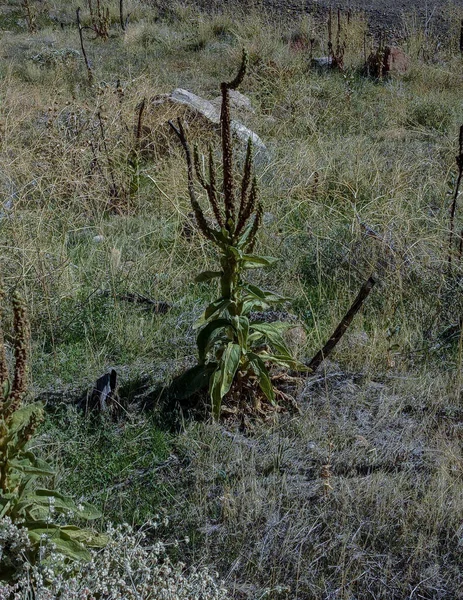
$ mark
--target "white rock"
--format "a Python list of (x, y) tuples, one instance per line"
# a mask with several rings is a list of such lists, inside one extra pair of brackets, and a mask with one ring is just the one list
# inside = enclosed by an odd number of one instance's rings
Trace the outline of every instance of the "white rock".
[[(163, 104), (168, 101), (184, 105), (193, 111), (201, 115), (217, 127), (220, 123), (220, 110), (214, 106), (214, 104), (188, 91), (181, 88), (177, 88), (170, 94), (164, 94), (156, 97), (151, 104), (158, 105)], [(238, 121), (232, 119), (231, 124), (231, 128), (236, 137), (246, 145), (250, 137), (254, 147), (254, 157), (257, 163), (262, 162), (266, 162), (269, 158), (267, 149), (265, 145), (257, 134)], [(246, 97), (240, 94), (240, 96)]]

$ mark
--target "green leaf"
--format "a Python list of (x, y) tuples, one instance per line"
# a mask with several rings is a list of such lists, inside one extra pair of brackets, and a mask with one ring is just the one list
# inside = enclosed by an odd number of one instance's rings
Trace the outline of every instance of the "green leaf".
[(221, 370), (217, 368), (212, 375), (210, 379), (209, 386), (209, 392), (211, 400), (212, 413), (214, 419), (218, 420), (220, 417), (222, 399), (221, 392)]
[(13, 501), (12, 503), (13, 498), (6, 498), (5, 495), (1, 495), (3, 496), (0, 496), (0, 519), (2, 519), (7, 515), (9, 514), (11, 507), (12, 509)]
[(260, 299), (255, 298), (251, 298), (248, 296), (244, 298), (242, 308), (242, 314), (248, 314), (254, 311), (258, 312), (263, 311), (269, 308), (269, 304), (264, 301)]
[(241, 357), (241, 345), (230, 342), (227, 346), (223, 354), (218, 367), (211, 377), (210, 386), (210, 393), (212, 404), (212, 410), (214, 418), (218, 419), (220, 416), (221, 405), (223, 397), (227, 394), (230, 389), (239, 366)]
[(12, 414), (8, 424), (9, 436), (11, 437), (18, 432), (29, 425), (33, 417), (38, 418), (42, 417), (43, 411), (42, 404), (37, 402), (29, 404), (18, 409)]
[(197, 365), (189, 369), (185, 373), (174, 379), (169, 389), (169, 396), (174, 400), (185, 400), (203, 389), (207, 388), (212, 374), (217, 367), (217, 363), (212, 362), (204, 365)]
[(251, 269), (258, 268), (267, 267), (271, 266), (276, 263), (278, 259), (271, 257), (267, 257), (255, 255), (247, 254), (243, 254), (241, 258), (243, 263), (243, 269)]
[(2, 389), (3, 399), (7, 399), (10, 393), (11, 389), (11, 383), (9, 379), (7, 379), (3, 382), (2, 387)]
[(60, 526), (60, 531), (68, 538), (86, 545), (93, 548), (101, 548), (107, 545), (109, 540), (107, 535), (70, 525)]
[(264, 300), (269, 303), (279, 303), (286, 302), (291, 300), (291, 298), (282, 296), (275, 293), (263, 290), (257, 286), (250, 284), (246, 284), (248, 285), (243, 286), (249, 294), (257, 298)]
[(233, 318), (233, 322), (237, 334), (238, 342), (241, 348), (242, 352), (247, 351), (248, 345), (249, 323), (249, 319), (245, 316), (234, 316)]
[(221, 330), (223, 330), (228, 327), (234, 327), (234, 326), (230, 319), (222, 318), (210, 322), (201, 330), (197, 337), (197, 344), (200, 364), (204, 362), (208, 351), (219, 336)]
[(275, 398), (275, 394), (268, 370), (264, 362), (259, 355), (252, 353), (248, 354), (250, 364), (258, 380), (259, 385), (262, 391), (271, 404), (275, 406), (276, 405)]
[(229, 342), (220, 362), (221, 374), (222, 374), (221, 393), (222, 398), (227, 394), (230, 389), (239, 366), (242, 352), (239, 344)]
[(264, 351), (259, 353), (259, 355), (263, 361), (267, 361), (279, 366), (297, 371), (302, 371), (306, 372), (311, 370), (308, 366), (289, 356), (285, 355), (275, 355), (269, 354)]
[(254, 220), (250, 220), (246, 225), (241, 235), (237, 241), (236, 246), (241, 249), (245, 247), (249, 240), (249, 238), (254, 226)]
[(213, 237), (215, 242), (219, 247), (228, 246), (229, 242), (228, 236), (228, 232), (224, 229), (223, 228), (219, 231), (215, 230), (211, 230), (211, 233)]
[(31, 542), (37, 545), (43, 543), (43, 536), (48, 536), (51, 543), (55, 545), (57, 551), (71, 559), (77, 561), (91, 561), (91, 555), (84, 545), (78, 541), (72, 539), (58, 527), (49, 526), (42, 523), (37, 526), (33, 523), (26, 523), (25, 526), (28, 530), (28, 534)]
[(251, 330), (262, 333), (265, 337), (279, 354), (284, 355), (291, 359), (291, 353), (282, 335), (282, 331), (284, 331), (291, 328), (291, 324), (280, 323), (276, 322), (277, 323), (259, 323), (251, 324)]
[(41, 506), (47, 508), (53, 506), (57, 512), (61, 513), (70, 511), (76, 514), (76, 516), (87, 520), (93, 520), (101, 517), (101, 513), (90, 504), (83, 502), (77, 505), (71, 497), (62, 494), (54, 490), (42, 489), (38, 489), (27, 493), (23, 503), (25, 505), (34, 507), (28, 511), (32, 513), (36, 506)]
[(212, 279), (221, 277), (222, 273), (221, 271), (205, 271), (196, 276), (195, 278), (195, 282), (199, 283), (211, 281)]
[(241, 250), (239, 248), (232, 245), (229, 245), (227, 249), (230, 253), (234, 255), (237, 259), (241, 259), (243, 258), (243, 254)]
[(56, 550), (71, 559), (77, 561), (85, 562), (89, 562), (92, 558), (90, 553), (88, 549), (82, 544), (78, 542), (71, 539), (67, 539), (59, 535), (58, 537), (54, 537), (52, 540), (56, 547)]
[(12, 459), (9, 461), (9, 465), (23, 473), (38, 476), (52, 476), (56, 473), (48, 464), (47, 462), (37, 458), (30, 451), (22, 455), (23, 459)]
[(195, 330), (196, 329), (202, 326), (212, 318), (217, 316), (229, 307), (231, 303), (230, 299), (219, 298), (208, 306), (205, 311), (203, 315), (198, 319), (194, 326)]

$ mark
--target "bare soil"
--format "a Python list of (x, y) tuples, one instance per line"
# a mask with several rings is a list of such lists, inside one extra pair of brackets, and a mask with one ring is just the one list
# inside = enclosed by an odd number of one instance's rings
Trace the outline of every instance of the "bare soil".
[(340, 8), (344, 11), (361, 11), (365, 13), (373, 31), (383, 31), (388, 35), (396, 35), (400, 32), (403, 15), (416, 14), (420, 23), (426, 26), (432, 23), (434, 28), (445, 34), (444, 22), (441, 16), (443, 10), (450, 5), (463, 9), (463, 0), (428, 0), (346, 0), (340, 2), (335, 0), (216, 0), (189, 0), (204, 10), (230, 8), (238, 6), (247, 8), (251, 5), (257, 8), (262, 8), (279, 17), (291, 18), (300, 14), (307, 13), (323, 16), (331, 8)]

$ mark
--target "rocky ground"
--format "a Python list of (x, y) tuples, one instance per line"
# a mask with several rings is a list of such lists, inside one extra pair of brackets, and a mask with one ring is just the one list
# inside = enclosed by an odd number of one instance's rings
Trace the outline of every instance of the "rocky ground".
[(305, 12), (317, 15), (323, 15), (330, 8), (340, 8), (344, 10), (364, 11), (367, 16), (373, 30), (395, 34), (400, 31), (403, 14), (416, 14), (421, 24), (428, 24), (433, 23), (434, 28), (444, 29), (441, 15), (442, 11), (451, 6), (463, 9), (463, 0), (429, 0), (345, 0), (341, 2), (333, 0), (250, 0), (189, 0), (204, 9), (213, 9), (228, 8), (238, 5), (245, 7), (252, 5), (256, 7), (261, 7), (281, 16), (290, 17)]

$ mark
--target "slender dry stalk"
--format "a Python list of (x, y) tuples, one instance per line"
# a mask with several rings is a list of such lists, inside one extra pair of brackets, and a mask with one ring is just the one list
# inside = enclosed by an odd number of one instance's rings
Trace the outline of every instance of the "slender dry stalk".
[(451, 269), (453, 244), (455, 235), (454, 231), (455, 225), (455, 217), (460, 187), (463, 176), (463, 124), (460, 128), (459, 137), (459, 153), (456, 158), (456, 161), (458, 169), (458, 175), (452, 202), (450, 209), (450, 223), (449, 230), (450, 228), (448, 251), (448, 264), (449, 272)]
[(143, 99), (138, 108), (138, 115), (136, 133), (136, 138), (138, 144), (140, 140), (142, 132), (143, 116), (146, 105), (146, 98), (143, 98)]
[(25, 12), (25, 16), (28, 27), (29, 33), (33, 34), (37, 32), (36, 20), (30, 5), (29, 0), (22, 0), (21, 5)]
[(120, 0), (119, 3), (119, 9), (120, 25), (123, 32), (125, 32), (126, 28), (124, 19), (124, 15), (123, 0)]
[(84, 59), (87, 71), (88, 78), (90, 86), (92, 86), (94, 81), (93, 72), (90, 65), (85, 49), (83, 38), (83, 27), (81, 23), (80, 17), (80, 13), (81, 9), (79, 6), (76, 11), (77, 23), (78, 28), (81, 47), (82, 52)]

